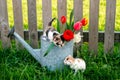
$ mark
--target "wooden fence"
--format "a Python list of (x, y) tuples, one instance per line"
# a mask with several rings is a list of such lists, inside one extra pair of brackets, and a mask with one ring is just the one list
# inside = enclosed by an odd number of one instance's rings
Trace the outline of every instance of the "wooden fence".
[[(99, 34), (98, 30), (99, 14), (99, 6), (100, 0), (88, 0), (90, 1), (89, 14), (89, 34), (88, 32), (84, 32), (85, 37), (84, 37), (83, 41), (85, 40), (89, 42), (89, 49), (97, 53), (98, 49), (98, 43), (99, 39), (103, 39), (104, 41), (104, 49), (105, 53), (110, 51), (111, 52), (113, 51), (114, 43), (114, 29), (115, 23), (116, 5), (116, 0), (106, 0), (106, 20), (105, 29), (105, 33), (101, 32)], [(14, 19), (15, 31), (21, 36), (25, 38), (27, 38), (26, 35), (28, 36), (29, 35), (30, 44), (33, 48), (37, 48), (38, 46), (38, 35), (40, 38), (40, 30), (38, 33), (37, 28), (37, 22), (36, 17), (37, 19), (36, 12), (36, 0), (27, 0), (28, 14), (28, 21), (29, 31), (25, 31), (24, 33), (23, 25), (22, 8), (21, 4), (21, 0), (12, 0), (13, 6)], [(10, 47), (10, 40), (7, 36), (9, 28), (8, 17), (8, 13), (6, 0), (0, 0), (0, 28), (1, 34), (0, 38), (2, 42), (2, 46), (5, 47), (3, 48)], [(47, 24), (52, 18), (52, 9), (51, 0), (42, 0), (42, 11), (43, 31)], [(73, 6), (74, 10), (74, 18), (75, 22), (81, 19), (82, 19), (83, 15), (83, 0), (74, 0)], [(57, 0), (57, 11), (59, 20), (62, 15), (66, 15), (67, 9), (67, 5), (66, 7), (67, 1), (68, 0)], [(117, 36), (118, 40), (119, 38), (118, 43), (120, 40), (120, 35), (115, 35), (115, 37)], [(19, 44), (16, 40), (16, 44), (19, 48)], [(24, 34), (25, 33), (27, 34)], [(106, 35), (103, 35), (104, 34)], [(100, 36), (101, 35), (103, 36)]]

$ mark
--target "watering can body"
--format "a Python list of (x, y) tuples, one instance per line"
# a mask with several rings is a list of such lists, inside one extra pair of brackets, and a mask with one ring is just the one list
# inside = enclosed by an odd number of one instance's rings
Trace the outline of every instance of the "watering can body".
[(40, 63), (42, 66), (46, 66), (49, 70), (53, 70), (52, 71), (57, 69), (58, 70), (63, 69), (64, 68), (64, 64), (63, 64), (65, 57), (67, 57), (69, 55), (73, 55), (73, 41), (71, 41), (65, 44), (65, 46), (61, 47), (55, 46), (52, 48), (48, 54), (49, 55), (44, 56), (44, 55), (48, 48), (51, 44), (52, 43), (48, 41), (44, 41), (41, 37), (41, 43), (40, 58)]
[(73, 55), (73, 41), (68, 42), (62, 47), (61, 48), (57, 46), (55, 46), (49, 51), (48, 55), (44, 56), (45, 53), (51, 44), (51, 42), (43, 40), (42, 36), (40, 40), (41, 40), (41, 48), (39, 49), (33, 49), (29, 44), (24, 41), (24, 39), (19, 36), (20, 35), (13, 31), (14, 27), (9, 34), (8, 33), (8, 37), (10, 35), (14, 35), (14, 36), (16, 39), (17, 40), (22, 44), (33, 57), (40, 63), (42, 67), (47, 67), (48, 69), (48, 70), (52, 71), (64, 69), (64, 64), (63, 62), (66, 56), (71, 55)]

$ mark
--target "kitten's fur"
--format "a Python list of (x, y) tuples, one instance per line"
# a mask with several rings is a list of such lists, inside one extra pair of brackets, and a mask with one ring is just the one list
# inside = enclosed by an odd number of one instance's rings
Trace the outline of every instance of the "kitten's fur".
[(69, 55), (65, 58), (64, 63), (65, 65), (69, 65), (71, 69), (74, 69), (75, 71), (75, 75), (79, 69), (80, 70), (83, 72), (84, 72), (86, 68), (86, 64), (84, 60), (79, 58), (74, 58), (70, 55)]
[(47, 40), (54, 43), (56, 46), (63, 47), (64, 45), (64, 41), (60, 33), (58, 32), (51, 26), (53, 21), (56, 19), (54, 17), (48, 24), (48, 25), (45, 30), (43, 34), (43, 36), (44, 38), (42, 39)]

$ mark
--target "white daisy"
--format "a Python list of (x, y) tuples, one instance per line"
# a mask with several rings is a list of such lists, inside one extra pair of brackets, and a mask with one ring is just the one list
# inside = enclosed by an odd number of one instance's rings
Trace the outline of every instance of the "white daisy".
[(82, 37), (83, 37), (79, 31), (77, 34), (74, 34), (74, 41), (73, 39), (74, 43), (79, 43), (80, 42)]

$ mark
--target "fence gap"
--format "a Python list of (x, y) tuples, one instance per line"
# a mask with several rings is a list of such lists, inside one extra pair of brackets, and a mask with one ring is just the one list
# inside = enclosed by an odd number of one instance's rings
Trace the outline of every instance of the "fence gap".
[(90, 0), (90, 9), (89, 16), (90, 14), (89, 23), (89, 48), (90, 52), (94, 53), (94, 55), (96, 55), (98, 50), (98, 26), (99, 12), (99, 0)]
[(36, 11), (36, 0), (27, 0), (28, 10), (28, 17), (29, 31), (29, 35), (30, 45), (34, 48), (38, 48), (38, 39), (37, 28), (37, 24)]
[(104, 42), (105, 40), (104, 47), (104, 52), (106, 53), (110, 52), (108, 53), (112, 53), (113, 52), (114, 42), (114, 33), (115, 21), (116, 7), (116, 0), (107, 0), (106, 3), (107, 1), (106, 6), (106, 20), (105, 33), (105, 37)]
[[(15, 32), (16, 32), (23, 38), (24, 37), (23, 32), (23, 22), (22, 9), (22, 2), (21, 1), (23, 0), (12, 0), (13, 4), (13, 10), (14, 18), (14, 22)], [(16, 44), (17, 48), (21, 48), (22, 49), (23, 48), (21, 44), (16, 40)]]
[(9, 30), (8, 16), (7, 5), (7, 1), (5, 0), (0, 0), (0, 30), (1, 34), (2, 46), (4, 48), (9, 48), (10, 46), (10, 39), (8, 38), (7, 37)]
[[(66, 15), (67, 13), (67, 0), (57, 0), (57, 7), (58, 11), (57, 11), (59, 22), (61, 17), (62, 16), (68, 16)], [(67, 24), (62, 25), (64, 26), (61, 26), (61, 29), (62, 33), (65, 29), (65, 26)], [(61, 25), (61, 23), (59, 24)]]
[[(82, 19), (83, 15), (83, 0), (74, 0), (74, 5), (73, 3), (74, 7), (74, 22), (80, 21)], [(81, 45), (83, 41), (83, 38), (82, 40), (79, 44), (75, 44), (74, 49), (74, 56), (77, 56), (78, 55), (77, 52), (78, 49), (81, 49), (80, 47), (80, 43)], [(83, 35), (83, 30), (81, 28), (80, 33), (81, 31), (81, 35)], [(81, 50), (79, 50), (79, 51), (80, 51)]]
[(51, 21), (52, 17), (52, 13), (51, 0), (42, 0), (42, 17), (43, 25), (43, 29), (44, 31), (46, 27), (47, 27), (49, 22)]

